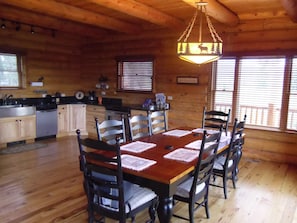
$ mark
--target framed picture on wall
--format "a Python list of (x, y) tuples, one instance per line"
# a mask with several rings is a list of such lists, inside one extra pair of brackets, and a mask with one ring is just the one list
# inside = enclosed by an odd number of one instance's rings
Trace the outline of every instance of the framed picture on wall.
[(177, 84), (193, 84), (198, 85), (199, 83), (199, 77), (197, 76), (177, 76), (176, 81)]

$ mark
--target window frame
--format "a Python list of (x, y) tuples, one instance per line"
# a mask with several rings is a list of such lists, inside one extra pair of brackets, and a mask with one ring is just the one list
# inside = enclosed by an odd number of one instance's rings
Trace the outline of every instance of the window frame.
[[(233, 93), (232, 97), (233, 97), (231, 108), (231, 117), (235, 117), (234, 118), (230, 118), (231, 122), (237, 116), (238, 104), (239, 84), (240, 60), (244, 58), (258, 59), (259, 58), (285, 58), (283, 85), (281, 98), (280, 117), (279, 127), (274, 127), (255, 125), (251, 125), (247, 124), (248, 127), (254, 129), (268, 130), (272, 131), (289, 132), (297, 133), (297, 130), (287, 128), (287, 120), (289, 113), (289, 98), (291, 94), (290, 91), (292, 64), (293, 58), (297, 58), (297, 55), (292, 54), (286, 55), (282, 55), (276, 54), (278, 55), (263, 55), (231, 56), (226, 56), (221, 59), (235, 59), (234, 77), (234, 81), (233, 85), (234, 85)], [(213, 62), (212, 72), (211, 87), (210, 92), (211, 98), (211, 102), (209, 105), (211, 109), (215, 109), (215, 94), (217, 90), (216, 87), (217, 77), (216, 79), (217, 69), (217, 62)], [(242, 117), (238, 117), (239, 119)]]
[(22, 89), (26, 87), (26, 73), (25, 64), (26, 58), (25, 53), (16, 51), (9, 51), (1, 49), (0, 48), (0, 53), (2, 54), (6, 54), (15, 55), (17, 60), (17, 65), (18, 81), (19, 85), (17, 86), (1, 86), (0, 84), (0, 90), (3, 89)]
[[(154, 88), (155, 72), (155, 60), (154, 56), (153, 56), (147, 55), (149, 56), (126, 56), (116, 57), (117, 75), (117, 86), (116, 88), (117, 92), (143, 93), (147, 93), (149, 94), (154, 92)], [(143, 90), (139, 89), (134, 90), (130, 89), (124, 89), (123, 86), (122, 79), (124, 75), (123, 72), (123, 63), (125, 63), (126, 62), (152, 62), (152, 73), (150, 79), (151, 77), (151, 89), (149, 90)], [(118, 67), (121, 66), (121, 68)]]

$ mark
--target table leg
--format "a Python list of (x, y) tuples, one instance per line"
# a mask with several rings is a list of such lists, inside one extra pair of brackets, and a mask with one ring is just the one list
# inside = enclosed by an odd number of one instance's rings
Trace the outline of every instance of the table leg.
[(163, 223), (170, 223), (171, 218), (173, 213), (173, 197), (159, 197), (159, 203), (157, 213), (158, 211), (158, 217), (160, 222)]

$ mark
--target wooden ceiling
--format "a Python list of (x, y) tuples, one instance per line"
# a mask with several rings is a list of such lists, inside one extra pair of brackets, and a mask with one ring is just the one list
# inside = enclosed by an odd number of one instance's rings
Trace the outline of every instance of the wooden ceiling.
[[(132, 34), (159, 29), (184, 29), (193, 15), (195, 8), (195, 2), (199, 0), (87, 0), (4, 0), (0, 0), (0, 18), (8, 27), (8, 23), (17, 22), (24, 26), (33, 26), (72, 34), (85, 37), (98, 37), (109, 34), (115, 33)], [(287, 19), (291, 22), (297, 23), (297, 0), (292, 0), (207, 0), (208, 4), (207, 9), (210, 16), (215, 20), (228, 26), (233, 27), (241, 23), (248, 23), (249, 21), (275, 19), (278, 18)]]

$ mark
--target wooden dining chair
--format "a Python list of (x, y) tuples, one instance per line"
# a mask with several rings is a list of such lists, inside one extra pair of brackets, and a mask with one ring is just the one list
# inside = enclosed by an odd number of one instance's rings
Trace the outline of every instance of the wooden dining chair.
[[(77, 134), (78, 143), (80, 148), (83, 171), (85, 192), (87, 197), (88, 223), (99, 222), (104, 222), (105, 218), (109, 218), (117, 220), (122, 223), (126, 222), (130, 217), (132, 222), (135, 222), (135, 218), (136, 214), (148, 208), (150, 219), (148, 222), (153, 223), (155, 220), (156, 210), (158, 203), (158, 196), (151, 190), (123, 180), (123, 171), (121, 161), (121, 155), (119, 142), (117, 138), (115, 145), (110, 145), (105, 142), (89, 138), (81, 139), (79, 130), (78, 129)], [(91, 150), (100, 151), (99, 153), (89, 151)]]
[(116, 137), (118, 137), (120, 143), (125, 143), (126, 141), (126, 136), (125, 121), (123, 116), (121, 119), (122, 120), (105, 120), (100, 123), (99, 122), (99, 121), (96, 117), (95, 120), (96, 128), (98, 140), (107, 142), (107, 143), (112, 145), (116, 143)]
[(194, 211), (203, 206), (204, 206), (207, 218), (210, 218), (208, 207), (208, 199), (209, 183), (212, 172), (213, 167), (217, 152), (218, 147), (220, 140), (222, 130), (220, 129), (218, 132), (211, 135), (207, 135), (207, 132), (204, 130), (203, 136), (201, 144), (199, 156), (194, 171), (190, 177), (179, 185), (177, 186), (177, 190), (173, 197), (175, 203), (179, 201), (187, 203), (188, 205), (189, 218), (179, 215), (173, 213), (173, 216), (186, 220), (190, 221), (190, 223), (194, 223)]
[(204, 107), (203, 112), (202, 123), (202, 127), (203, 129), (207, 128), (214, 129), (219, 129), (222, 125), (223, 130), (227, 136), (227, 134), (229, 125), (231, 110), (230, 108), (227, 113), (222, 111), (212, 110), (207, 111), (206, 107)]
[[(236, 169), (238, 165), (239, 162), (242, 145), (242, 140), (243, 140), (242, 136), (245, 120), (240, 122), (239, 123), (237, 119), (234, 120), (233, 128), (231, 133), (231, 137), (229, 145), (227, 151), (222, 155), (218, 156), (215, 162), (213, 170), (213, 177), (214, 181), (209, 184), (212, 186), (221, 187), (224, 191), (224, 196), (226, 200), (227, 198), (227, 184), (228, 180), (232, 180), (233, 188), (236, 188), (236, 179), (237, 173)], [(217, 177), (221, 177), (222, 179), (222, 184), (218, 183), (215, 182)]]
[(242, 151), (245, 139), (244, 134), (245, 125), (247, 116), (245, 114), (244, 117), (242, 121), (240, 121), (236, 127), (235, 134), (235, 139), (239, 139), (240, 141), (237, 143), (239, 144), (237, 150), (237, 154), (235, 166), (234, 172), (235, 170), (235, 177), (237, 181), (239, 170), (238, 166), (242, 156)]
[(149, 117), (141, 114), (142, 115), (139, 115), (129, 116), (128, 120), (130, 129), (130, 136), (132, 141), (140, 138), (143, 137), (151, 135), (151, 127)]
[(149, 111), (148, 116), (149, 116), (151, 132), (152, 135), (158, 133), (167, 131), (168, 129), (167, 117), (166, 110), (161, 110), (159, 111)]

